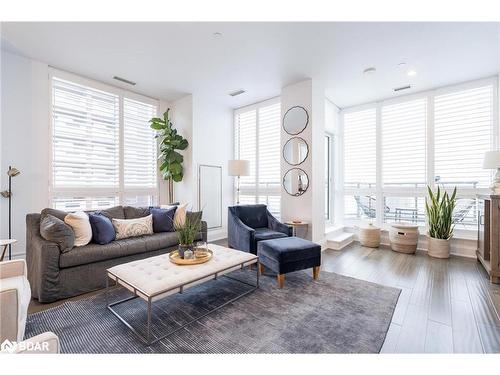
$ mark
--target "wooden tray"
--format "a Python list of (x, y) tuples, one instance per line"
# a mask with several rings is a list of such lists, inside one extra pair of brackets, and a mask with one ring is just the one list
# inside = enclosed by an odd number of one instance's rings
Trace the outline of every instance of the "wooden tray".
[(175, 264), (180, 265), (190, 265), (201, 264), (207, 262), (213, 258), (213, 252), (209, 249), (207, 249), (207, 254), (208, 255), (200, 257), (195, 251), (195, 257), (191, 259), (183, 259), (179, 257), (179, 255), (178, 250), (177, 250), (170, 252), (169, 257), (170, 261)]

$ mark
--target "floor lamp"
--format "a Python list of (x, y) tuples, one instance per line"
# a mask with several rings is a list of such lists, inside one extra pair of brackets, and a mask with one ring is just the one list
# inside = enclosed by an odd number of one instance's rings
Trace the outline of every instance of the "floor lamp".
[[(7, 174), (9, 178), (9, 189), (1, 192), (2, 197), (7, 198), (9, 199), (8, 208), (8, 214), (9, 218), (8, 225), (8, 231), (9, 241), (12, 237), (11, 228), (11, 211), (12, 189), (12, 178), (20, 174), (19, 170), (10, 166), (7, 172)], [(9, 244), (9, 259), (10, 261), (12, 257), (11, 244)]]
[(240, 200), (240, 176), (248, 176), (250, 171), (250, 162), (246, 160), (229, 160), (228, 165), (228, 175), (230, 176), (237, 177), (237, 200), (236, 204), (239, 205), (240, 203), (239, 198)]

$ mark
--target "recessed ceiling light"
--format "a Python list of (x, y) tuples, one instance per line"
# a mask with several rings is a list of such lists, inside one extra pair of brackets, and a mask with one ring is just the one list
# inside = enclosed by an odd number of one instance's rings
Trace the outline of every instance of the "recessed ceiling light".
[(410, 76), (415, 76), (417, 73), (415, 70), (411, 69), (407, 71), (407, 75)]
[(363, 72), (363, 74), (367, 75), (371, 75), (375, 74), (376, 70), (376, 68), (372, 67), (370, 67), (366, 69)]
[(215, 38), (220, 38), (224, 35), (220, 32), (214, 32), (213, 35)]

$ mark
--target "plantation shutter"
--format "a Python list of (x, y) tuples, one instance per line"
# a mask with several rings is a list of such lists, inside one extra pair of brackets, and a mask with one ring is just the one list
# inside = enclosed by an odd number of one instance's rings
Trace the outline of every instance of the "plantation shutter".
[(119, 180), (119, 172), (118, 168), (119, 158), (119, 99), (117, 95), (94, 89), (54, 77), (52, 89), (53, 100), (52, 139), (52, 175), (54, 188), (118, 188)]
[(372, 108), (353, 112), (345, 113), (344, 118), (344, 184), (346, 188), (374, 188), (376, 181), (376, 108)]
[(157, 146), (155, 136), (156, 132), (150, 128), (149, 120), (156, 116), (156, 106), (127, 98), (124, 98), (124, 182), (125, 188), (155, 188), (157, 185)]
[(396, 104), (382, 106), (381, 124), (382, 134), (382, 178), (384, 186), (389, 187), (395, 186), (402, 187), (423, 187), (426, 183), (426, 136), (427, 98), (421, 98), (415, 100), (407, 101)]
[(490, 183), (490, 170), (482, 168), (483, 157), (485, 152), (491, 150), (493, 137), (494, 89), (492, 83), (484, 86), (453, 92), (435, 96), (434, 102), (435, 112), (434, 116), (435, 140), (435, 178), (437, 183), (447, 186), (454, 185), (470, 188), (478, 188), (487, 187)]
[(256, 203), (256, 143), (257, 115), (256, 110), (251, 110), (249, 111), (241, 112), (235, 116), (235, 158), (238, 159), (250, 161), (250, 174), (247, 176), (240, 176), (240, 204), (252, 204)]

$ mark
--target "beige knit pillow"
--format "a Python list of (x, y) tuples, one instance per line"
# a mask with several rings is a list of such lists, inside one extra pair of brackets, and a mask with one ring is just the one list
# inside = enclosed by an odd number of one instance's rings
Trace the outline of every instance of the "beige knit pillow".
[(152, 214), (148, 215), (149, 216), (133, 219), (112, 219), (112, 222), (115, 229), (116, 235), (116, 240), (132, 237), (144, 235), (153, 234), (153, 218)]
[(176, 226), (182, 226), (185, 222), (188, 203), (182, 203), (184, 204), (174, 205), (161, 205), (160, 208), (165, 208), (176, 207), (176, 211), (175, 212), (173, 221)]
[(67, 214), (63, 221), (73, 229), (75, 235), (75, 239), (74, 246), (85, 246), (91, 241), (92, 237), (92, 231), (88, 215), (82, 211), (78, 211), (76, 212)]

